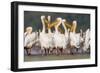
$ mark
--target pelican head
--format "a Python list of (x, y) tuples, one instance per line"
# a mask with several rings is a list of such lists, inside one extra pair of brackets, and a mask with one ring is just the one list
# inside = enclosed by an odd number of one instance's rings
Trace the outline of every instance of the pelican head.
[(81, 28), (80, 31), (81, 37), (83, 34), (83, 32)]
[(73, 22), (74, 25), (77, 25), (77, 21), (75, 19)]
[(48, 16), (48, 20), (50, 21), (51, 17), (52, 16)]
[(45, 17), (43, 14), (41, 17), (42, 21)]
[(58, 23), (57, 26), (57, 27), (61, 24), (62, 20), (63, 19), (59, 17), (56, 19)]
[(59, 17), (58, 16), (57, 21), (61, 21), (62, 19), (63, 18)]
[(63, 19), (62, 22), (66, 22), (66, 19)]
[(26, 28), (26, 32), (28, 33), (32, 33), (32, 27), (30, 26)]
[(80, 32), (82, 32), (82, 29), (80, 29)]
[(62, 19), (62, 24), (65, 28), (65, 25), (66, 19)]

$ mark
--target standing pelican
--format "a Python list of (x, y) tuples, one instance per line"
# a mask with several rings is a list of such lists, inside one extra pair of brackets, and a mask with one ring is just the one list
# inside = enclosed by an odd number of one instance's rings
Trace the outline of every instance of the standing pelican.
[(46, 18), (44, 18), (44, 22), (47, 29), (48, 33), (45, 33), (47, 38), (45, 39), (48, 41), (47, 44), (49, 48), (46, 49), (46, 54), (50, 54), (50, 52), (54, 46), (53, 43), (53, 34), (50, 27), (48, 27), (52, 24), (50, 23), (51, 19), (51, 16), (48, 16), (46, 20)]
[(89, 49), (90, 43), (90, 29), (87, 29), (85, 33), (85, 41), (83, 45), (83, 50), (86, 51)]
[[(42, 26), (44, 27), (42, 28), (42, 32), (40, 32), (39, 41), (40, 41), (41, 48), (42, 52), (44, 52), (45, 54), (48, 54), (48, 49), (49, 49), (50, 45), (49, 45), (50, 39), (48, 33), (46, 33), (46, 24), (45, 24), (45, 16), (41, 16)], [(44, 52), (45, 51), (45, 52)], [(42, 53), (43, 54), (43, 53)]]
[(65, 33), (64, 31), (65, 41), (64, 45), (65, 47), (66, 48), (63, 48), (68, 50), (67, 47), (68, 49), (69, 39), (69, 29), (66, 28), (66, 20), (64, 19), (62, 20), (62, 24), (64, 28)]
[(49, 47), (48, 52), (50, 54), (52, 50), (54, 47), (53, 38), (53, 34), (51, 30), (52, 29), (48, 27), (52, 24), (50, 23), (51, 19), (51, 16), (48, 16), (48, 23), (47, 24), (48, 28), (47, 26), (48, 31), (47, 35), (48, 33), (48, 36), (49, 40), (48, 38), (49, 45), (48, 43)]
[(66, 39), (64, 34), (61, 34), (58, 30), (59, 25), (60, 26), (62, 22), (62, 18), (57, 18), (57, 25), (55, 25), (54, 40), (55, 47), (57, 50), (57, 54), (60, 53), (58, 54), (62, 54), (64, 48), (65, 50), (66, 47)]
[(71, 30), (73, 31), (71, 32), (70, 33), (70, 40), (71, 50), (74, 49), (75, 50), (80, 48), (82, 41), (83, 43), (82, 30), (80, 30), (80, 33), (76, 33), (77, 23), (78, 22), (74, 20), (73, 22), (73, 26)]
[(38, 33), (36, 32), (32, 32), (32, 27), (28, 27), (27, 26), (26, 31), (24, 34), (24, 48), (27, 52), (28, 55), (31, 55), (31, 50), (33, 46), (36, 42), (37, 38), (38, 34), (37, 36)]

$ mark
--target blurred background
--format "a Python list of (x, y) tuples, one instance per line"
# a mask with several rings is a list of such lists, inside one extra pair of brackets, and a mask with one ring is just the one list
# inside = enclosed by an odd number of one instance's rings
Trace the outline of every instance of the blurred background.
[[(79, 14), (75, 13), (65, 13), (51, 12), (44, 12), (30, 11), (24, 11), (24, 27), (25, 25), (24, 29), (29, 26), (32, 26), (33, 27), (33, 31), (38, 31), (40, 28), (42, 30), (41, 16), (44, 15), (47, 17), (49, 14), (51, 17), (51, 22), (56, 21), (54, 20), (58, 17), (62, 17), (60, 18), (65, 19), (70, 23), (68, 24), (72, 24), (72, 21), (75, 20), (77, 21), (77, 27), (76, 32), (79, 32), (81, 28), (83, 31), (86, 31), (86, 29), (90, 28), (90, 14), (81, 14), (77, 13)], [(63, 29), (61, 26), (60, 27)]]

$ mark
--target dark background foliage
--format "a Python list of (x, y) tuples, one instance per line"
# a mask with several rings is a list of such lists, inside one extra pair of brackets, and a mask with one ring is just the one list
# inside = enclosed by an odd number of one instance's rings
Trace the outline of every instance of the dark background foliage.
[(76, 32), (79, 32), (80, 28), (81, 29), (84, 31), (89, 28), (90, 28), (90, 14), (86, 14), (72, 13), (65, 13), (51, 12), (43, 12), (29, 11), (24, 11), (24, 29), (29, 26), (32, 26), (33, 27), (33, 31), (38, 31), (40, 28), (42, 31), (42, 27), (41, 18), (40, 20), (41, 15), (45, 15), (46, 16), (50, 15), (51, 17), (51, 22), (55, 20), (57, 17), (61, 17), (61, 18), (65, 19), (71, 24), (73, 20), (77, 20), (77, 24), (78, 23)]

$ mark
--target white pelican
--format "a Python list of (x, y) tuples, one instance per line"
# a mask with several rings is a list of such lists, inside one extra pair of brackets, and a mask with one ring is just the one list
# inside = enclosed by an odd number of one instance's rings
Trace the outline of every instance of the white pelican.
[(28, 27), (27, 26), (26, 31), (24, 34), (24, 47), (26, 50), (28, 55), (31, 55), (31, 50), (33, 46), (36, 42), (38, 34), (37, 32), (32, 32), (32, 27)]
[(73, 32), (70, 32), (70, 44), (72, 49), (75, 48), (80, 49), (81, 47), (82, 42), (84, 41), (83, 38), (82, 34), (82, 30), (80, 30), (80, 33), (76, 33), (75, 30), (76, 32), (77, 21), (73, 21), (73, 23), (75, 27), (73, 27)]
[[(64, 34), (61, 34), (58, 30), (59, 25), (60, 26), (62, 22), (62, 18), (57, 18), (57, 22), (58, 22), (56, 26), (55, 26), (54, 39), (54, 43), (55, 47), (57, 50), (57, 55), (59, 51), (60, 55), (61, 54), (62, 54), (64, 48), (65, 50), (66, 46), (66, 38)], [(59, 49), (60, 49), (61, 50), (59, 50)]]
[(64, 34), (65, 38), (65, 42), (63, 44), (65, 47), (62, 49), (67, 49), (68, 47), (70, 35), (69, 37), (69, 29), (67, 29), (65, 24), (66, 20), (64, 18), (62, 21), (63, 28), (64, 26), (64, 32), (65, 30)]
[[(40, 33), (39, 39), (41, 47), (42, 52), (44, 52), (44, 50), (46, 55), (47, 53), (48, 48), (49, 50), (49, 40), (50, 42), (48, 35), (48, 33), (46, 33), (45, 25), (44, 18), (45, 20), (45, 16), (41, 16), (42, 25), (43, 27), (41, 32)], [(42, 53), (42, 54), (43, 54), (44, 53)]]
[(86, 51), (89, 49), (90, 43), (90, 29), (87, 29), (85, 33), (85, 41), (83, 45), (83, 50)]
[(49, 28), (51, 19), (51, 16), (48, 16), (48, 22), (50, 23), (47, 24), (48, 28), (47, 26), (48, 31), (47, 35), (48, 33), (48, 38), (49, 38), (48, 40), (49, 44), (48, 42), (49, 47), (48, 51), (49, 55), (54, 47), (53, 34), (51, 30), (51, 28)]

